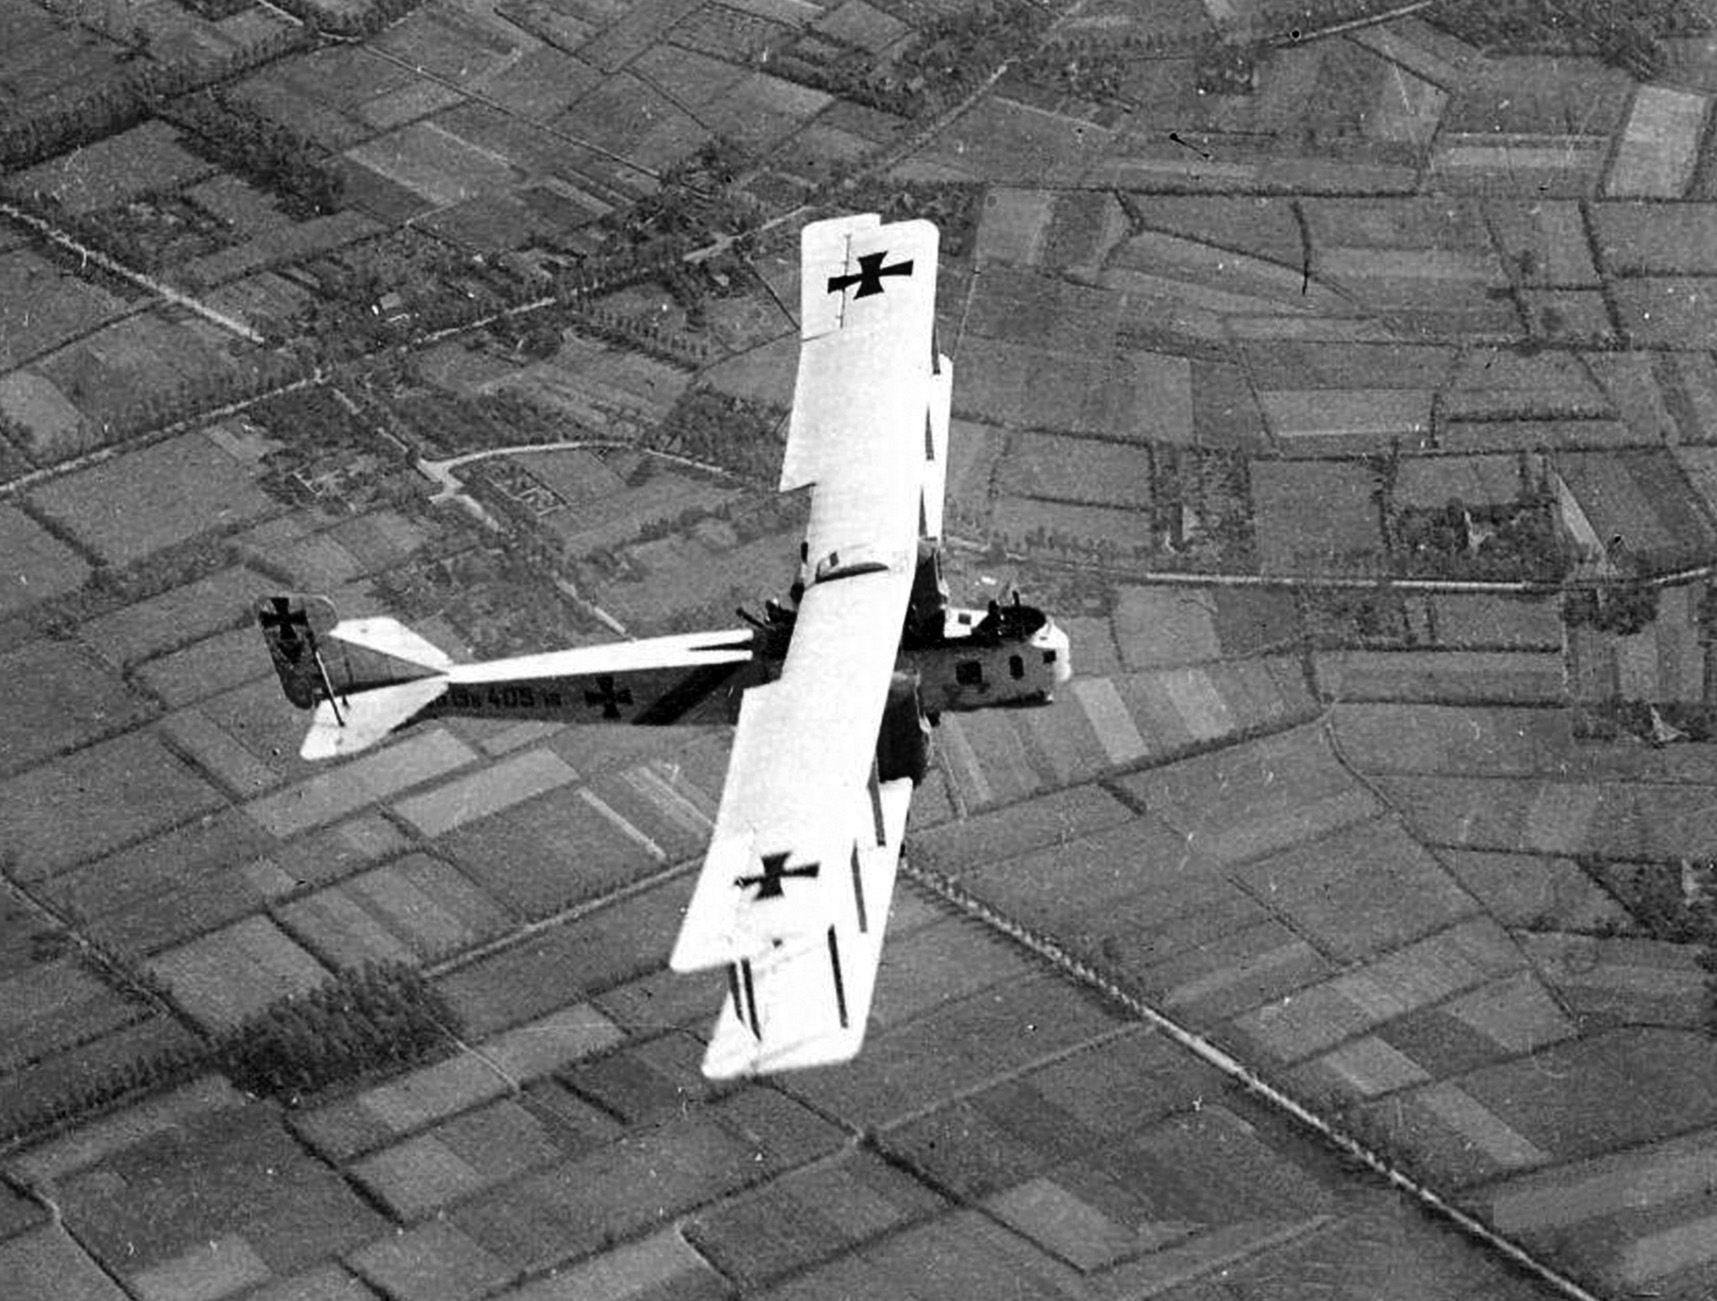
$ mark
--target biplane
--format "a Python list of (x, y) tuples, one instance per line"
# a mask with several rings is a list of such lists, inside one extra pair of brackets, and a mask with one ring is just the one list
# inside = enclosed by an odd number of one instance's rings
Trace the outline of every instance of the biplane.
[(926, 220), (884, 224), (874, 213), (815, 222), (802, 231), (801, 350), (780, 490), (809, 489), (809, 519), (789, 594), (730, 630), (666, 636), (475, 663), (457, 663), (429, 641), (388, 617), (339, 620), (322, 597), (264, 596), (255, 609), (288, 700), (314, 713), (302, 753), (311, 759), (350, 755), (417, 721), (450, 714), (630, 725), (732, 720), (735, 740), (709, 846), (669, 962), (674, 970), (725, 969), (728, 989), (702, 1067), (716, 1079), (841, 1062), (856, 1055), (864, 1036), (912, 791), (928, 771), (932, 727), (944, 712), (1048, 702), (1071, 674), (1068, 636), (1044, 613), (1013, 598), (981, 610), (952, 607), (939, 564), (953, 368), (933, 340), (939, 232)]

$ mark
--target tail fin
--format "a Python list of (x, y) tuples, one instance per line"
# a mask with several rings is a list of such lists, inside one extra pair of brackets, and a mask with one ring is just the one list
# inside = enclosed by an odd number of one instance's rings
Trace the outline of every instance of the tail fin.
[(308, 760), (320, 760), (351, 754), (367, 748), (408, 723), (443, 694), (447, 684), (446, 676), (436, 675), (381, 687), (342, 698), (338, 703), (326, 699), (318, 706), (300, 752)]
[(320, 596), (277, 596), (260, 597), (253, 608), (285, 695), (291, 703), (301, 709), (310, 709), (318, 699), (328, 698), (333, 692), (320, 649), (319, 638), (332, 630), (338, 620), (332, 602)]

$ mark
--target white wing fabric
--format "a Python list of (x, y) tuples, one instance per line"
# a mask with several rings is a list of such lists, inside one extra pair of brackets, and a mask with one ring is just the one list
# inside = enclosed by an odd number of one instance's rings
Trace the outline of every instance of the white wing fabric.
[(730, 998), (704, 1066), (715, 1075), (850, 1058), (861, 1039), (899, 847), (897, 821), (903, 826), (911, 782), (879, 784), (873, 774), (876, 746), (916, 567), (931, 408), (937, 231), (928, 221), (884, 225), (873, 215), (812, 224), (803, 232), (802, 348), (781, 488), (811, 487), (804, 591), (780, 679), (748, 691), (742, 701), (728, 776), (706, 860), (671, 958), (675, 970), (730, 966)]

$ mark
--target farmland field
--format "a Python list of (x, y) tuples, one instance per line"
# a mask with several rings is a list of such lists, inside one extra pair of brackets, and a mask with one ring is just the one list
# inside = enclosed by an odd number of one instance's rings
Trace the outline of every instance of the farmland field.
[(123, 680), (97, 664), (75, 645), (39, 640), (0, 655), (0, 680), (29, 683), (32, 689), (16, 695), (0, 720), (0, 773), (9, 773), (107, 734), (133, 727), (156, 712), (148, 699), (129, 688)]
[(278, 509), (275, 502), (256, 487), (244, 468), (200, 434), (188, 434), (57, 481), (36, 491), (33, 503), (111, 563), (124, 564), (201, 533), (212, 525), (236, 525)]
[[(1700, 1179), (1713, 1150), (1703, 973), (1717, 766), (1710, 747), (1717, 371), (1710, 354), (1717, 57), (1665, 0), (1622, 30), (1585, 4), (1544, 32), (1456, 3), (1404, 11), (1340, 0), (1091, 0), (1071, 8), (939, 0), (327, 0), (323, 25), (247, 0), (43, 1), (0, 16), (1, 187), (54, 228), (0, 221), (1, 659), (20, 701), (0, 728), (0, 1278), (38, 1296), (446, 1301), (877, 1294), (1299, 1297), (1539, 1298), (1530, 1275), (1346, 1163), (1233, 1078), (1251, 1070), (1593, 1293), (1708, 1298), (1717, 1261)], [(1040, 707), (945, 712), (913, 808), (864, 1052), (830, 1070), (714, 1085), (698, 1069), (728, 978), (664, 965), (722, 802), (733, 730), (455, 718), (409, 724), (365, 753), (312, 764), (253, 621), (259, 594), (333, 588), (348, 616), (395, 616), (466, 659), (726, 624), (787, 584), (812, 494), (774, 495), (803, 307), (837, 271), (800, 263), (799, 227), (845, 210), (940, 227), (934, 340), (955, 362), (943, 573), (960, 606), (1023, 594), (1068, 633), (1074, 676)], [(421, 969), (453, 1011), (449, 1055), (300, 1098), (249, 1098), (204, 1069), (210, 1038), (332, 971), (378, 959)], [(250, 124), (204, 158), (168, 120), (210, 90)], [(1528, 592), (1433, 578), (1426, 554), (1514, 585), (1519, 550), (1542, 560)], [(1149, 1008), (1222, 1047), (1202, 1059), (1138, 1019)]]
[(123, 302), (94, 283), (62, 275), (56, 268), (30, 251), (21, 249), (0, 256), (0, 370), (8, 370), (114, 319), (127, 309)]
[(216, 170), (213, 165), (187, 151), (180, 142), (177, 130), (163, 121), (151, 121), (51, 163), (45, 163), (9, 178), (7, 183), (25, 193), (39, 190), (51, 195), (72, 212), (80, 213), (104, 208), (133, 195), (207, 177)]

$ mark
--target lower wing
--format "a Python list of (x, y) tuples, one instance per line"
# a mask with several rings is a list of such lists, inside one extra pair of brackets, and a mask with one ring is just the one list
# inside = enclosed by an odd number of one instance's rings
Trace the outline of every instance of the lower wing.
[(853, 907), (832, 917), (825, 930), (799, 936), (752, 958), (729, 964), (728, 992), (703, 1063), (705, 1076), (728, 1078), (844, 1062), (857, 1055), (865, 1036), (912, 789), (910, 778), (883, 783), (880, 790), (885, 839), (882, 844), (858, 850), (851, 865)]

